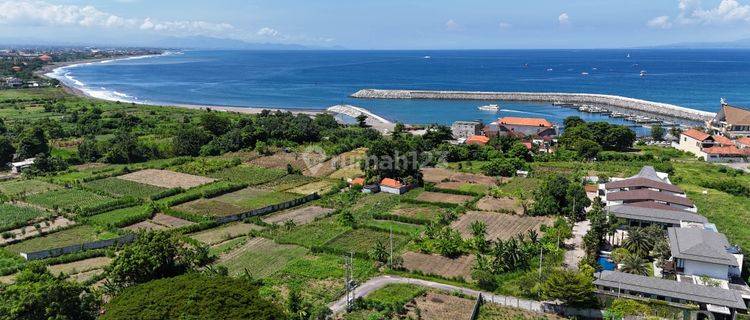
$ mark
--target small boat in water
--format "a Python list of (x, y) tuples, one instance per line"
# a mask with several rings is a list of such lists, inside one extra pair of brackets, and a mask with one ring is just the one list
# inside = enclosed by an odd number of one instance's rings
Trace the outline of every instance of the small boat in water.
[(499, 106), (496, 104), (489, 104), (491, 105), (487, 105), (478, 107), (478, 110), (485, 111), (491, 111), (495, 112), (499, 111)]
[(648, 73), (644, 70), (641, 70), (640, 73), (640, 77), (645, 77), (647, 74)]
[(580, 72), (582, 73), (580, 74), (586, 76), (590, 74), (587, 72)]
[(428, 56), (424, 56), (423, 59), (431, 59), (431, 56), (427, 55)]

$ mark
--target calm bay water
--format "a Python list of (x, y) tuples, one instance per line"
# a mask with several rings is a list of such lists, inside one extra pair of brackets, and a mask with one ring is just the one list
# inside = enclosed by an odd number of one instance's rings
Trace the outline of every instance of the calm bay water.
[[(456, 120), (480, 119), (490, 121), (505, 115), (545, 117), (558, 124), (568, 115), (578, 115), (591, 120), (608, 118), (542, 104), (500, 103), (502, 111), (498, 114), (476, 110), (482, 101), (394, 100), (358, 100), (347, 97), (362, 88), (399, 89), (566, 92), (578, 92), (612, 94), (674, 104), (716, 113), (721, 96), (733, 104), (750, 106), (750, 50), (518, 50), (486, 51), (192, 51), (164, 56), (83, 65), (57, 71), (66, 81), (100, 98), (167, 104), (187, 104), (314, 109), (324, 109), (334, 104), (347, 103), (364, 107), (388, 119), (410, 123), (437, 123), (448, 124)], [(641, 70), (647, 71), (647, 76), (640, 77)]]

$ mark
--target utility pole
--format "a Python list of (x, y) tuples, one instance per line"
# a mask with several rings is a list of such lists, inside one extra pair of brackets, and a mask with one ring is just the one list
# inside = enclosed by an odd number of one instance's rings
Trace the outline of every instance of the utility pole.
[(389, 251), (389, 268), (392, 269), (393, 269), (393, 264), (392, 266), (393, 260), (393, 235), (392, 226), (390, 226), (389, 231), (390, 231), (389, 240), (390, 244)]

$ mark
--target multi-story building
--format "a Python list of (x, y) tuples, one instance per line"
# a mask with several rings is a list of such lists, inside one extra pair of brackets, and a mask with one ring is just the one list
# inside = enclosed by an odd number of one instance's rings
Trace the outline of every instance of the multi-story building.
[(732, 106), (722, 101), (722, 106), (715, 118), (707, 122), (707, 127), (712, 131), (714, 131), (722, 135), (735, 138), (737, 137), (750, 136), (750, 110), (738, 107)]
[(464, 139), (464, 140), (472, 136), (481, 135), (482, 133), (483, 124), (478, 121), (457, 121), (452, 124), (451, 129), (453, 136), (453, 138), (459, 140)]

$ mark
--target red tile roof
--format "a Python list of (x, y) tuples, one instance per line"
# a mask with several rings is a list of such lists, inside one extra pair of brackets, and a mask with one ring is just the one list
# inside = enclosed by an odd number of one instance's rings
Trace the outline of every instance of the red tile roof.
[(733, 145), (731, 146), (716, 146), (702, 149), (706, 154), (719, 155), (750, 156), (750, 150), (746, 149), (740, 149)]
[(739, 144), (745, 147), (750, 147), (750, 137), (743, 137), (736, 140)]
[(545, 119), (541, 118), (533, 118), (511, 117), (504, 117), (498, 120), (499, 124), (515, 125), (525, 126), (546, 127), (552, 127), (551, 123)]
[(638, 187), (647, 188), (653, 188), (672, 192), (681, 193), (685, 193), (682, 189), (674, 185), (664, 182), (656, 181), (651, 179), (643, 178), (631, 178), (623, 180), (609, 182), (605, 184), (605, 189), (609, 190), (613, 189), (632, 188)]
[(365, 182), (364, 178), (360, 177), (352, 180), (350, 184), (352, 185), (356, 185), (363, 186)]
[(532, 143), (530, 142), (525, 142), (521, 143), (525, 146), (526, 146), (527, 149), (530, 150), (532, 149)]
[(711, 137), (710, 135), (704, 132), (694, 129), (690, 129), (683, 132), (682, 131), (682, 135), (684, 135), (700, 141), (703, 141)]
[(472, 144), (485, 145), (489, 142), (490, 138), (485, 136), (478, 135), (475, 135), (468, 137), (465, 143), (468, 144)]
[(385, 178), (381, 180), (380, 185), (382, 186), (394, 188), (399, 188), (403, 187), (403, 184), (402, 184), (398, 181), (394, 179), (389, 178)]
[(723, 136), (717, 135), (715, 135), (711, 137), (713, 137), (714, 141), (723, 146), (734, 146), (734, 143), (728, 138)]
[(613, 192), (607, 194), (607, 201), (659, 201), (692, 207), (694, 205), (692, 201), (687, 198), (674, 195), (670, 193), (656, 191), (645, 189), (637, 189), (637, 190)]

